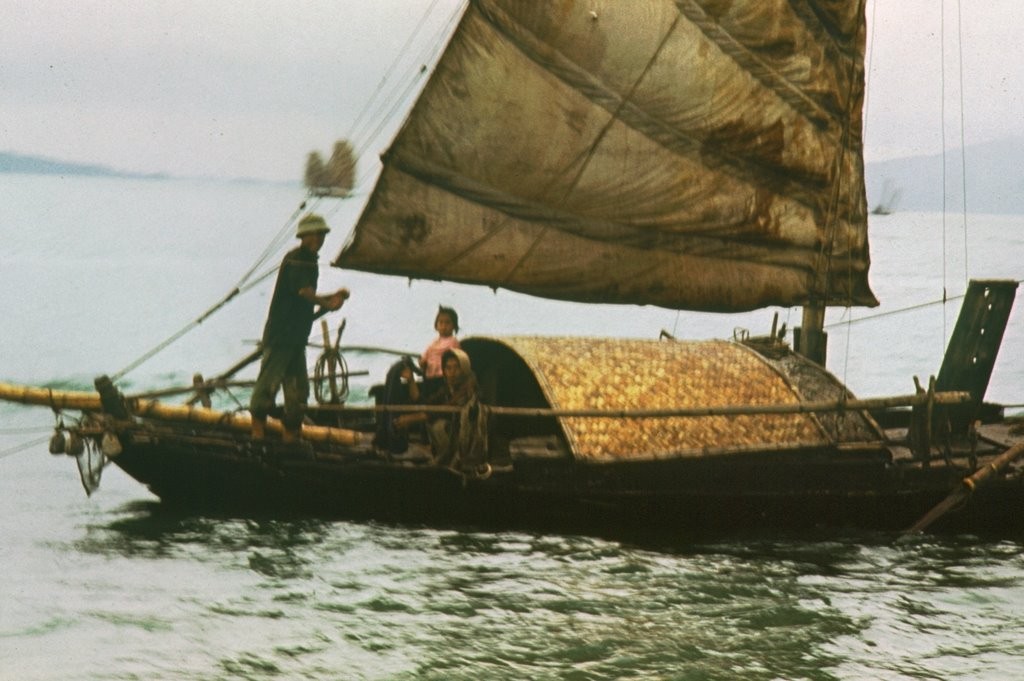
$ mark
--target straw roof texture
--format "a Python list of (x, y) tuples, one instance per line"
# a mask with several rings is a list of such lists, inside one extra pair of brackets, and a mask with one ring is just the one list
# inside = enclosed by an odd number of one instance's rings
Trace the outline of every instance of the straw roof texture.
[[(500, 339), (524, 360), (536, 377), (552, 408), (617, 410), (699, 408), (719, 406), (787, 404), (800, 402), (800, 397), (781, 374), (756, 353), (740, 344), (724, 341), (684, 342), (606, 339), (513, 337)], [(828, 441), (816, 418), (808, 414), (754, 415), (646, 418), (560, 417), (561, 424), (576, 458), (592, 460), (644, 459), (722, 454), (792, 446), (816, 446)]]

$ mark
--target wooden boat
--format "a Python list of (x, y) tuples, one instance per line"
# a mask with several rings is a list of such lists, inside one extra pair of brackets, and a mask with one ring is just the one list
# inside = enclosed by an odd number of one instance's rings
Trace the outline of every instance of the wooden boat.
[(1018, 285), (1012, 281), (973, 281), (939, 375), (912, 395), (859, 401), (823, 367), (827, 337), (822, 328), (826, 306), (872, 306), (861, 137), (866, 25), (863, 2), (668, 1), (523, 3), (512, 0), (472, 0), (390, 151), (372, 195), (336, 265), (375, 273), (477, 284), (551, 298), (723, 312), (801, 305), (804, 319), (791, 349), (777, 328), (765, 337), (703, 342), (562, 338), (472, 338), (462, 341), (480, 381), (479, 401), (446, 415), (460, 423), (459, 454), (453, 466), (437, 466), (424, 439), (395, 454), (374, 438), (380, 414), (414, 407), (320, 404), (298, 444), (248, 439), (248, 416), (193, 405), (234, 373), (198, 385), (189, 405), (169, 405), (146, 396), (124, 396), (103, 376), (94, 394), (61, 392), (0, 385), (0, 398), (82, 413), (79, 422), (62, 428), (51, 449), (76, 454), (88, 490), (105, 461), (112, 461), (170, 505), (246, 513), (301, 513), (353, 518), (570, 529), (632, 536), (660, 529), (670, 533), (847, 528), (876, 530), (937, 529), (1005, 534), (1024, 530), (1024, 480), (1015, 465), (1024, 437), (984, 396)]

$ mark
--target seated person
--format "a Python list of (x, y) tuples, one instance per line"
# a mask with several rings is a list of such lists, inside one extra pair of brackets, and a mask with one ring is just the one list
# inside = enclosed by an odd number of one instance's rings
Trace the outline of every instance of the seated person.
[[(422, 403), (427, 404), (454, 406), (466, 406), (475, 400), (477, 395), (477, 381), (467, 354), (460, 349), (448, 349), (442, 355), (443, 379), (442, 389), (425, 398)], [(455, 457), (460, 425), (456, 414), (428, 414), (424, 412), (400, 415), (393, 421), (396, 429), (406, 429), (418, 423), (427, 423), (430, 438), (435, 457), (435, 462), (439, 465), (449, 465)], [(418, 388), (412, 383), (410, 392), (413, 399), (417, 399)]]
[[(387, 372), (383, 390), (374, 389), (378, 405), (407, 405), (416, 403), (419, 392), (413, 376), (421, 372), (415, 367), (411, 357), (406, 356), (391, 366)], [(393, 454), (399, 454), (407, 451), (409, 441), (407, 429), (396, 427), (395, 421), (401, 415), (394, 412), (383, 412), (378, 420), (374, 441), (376, 446)]]

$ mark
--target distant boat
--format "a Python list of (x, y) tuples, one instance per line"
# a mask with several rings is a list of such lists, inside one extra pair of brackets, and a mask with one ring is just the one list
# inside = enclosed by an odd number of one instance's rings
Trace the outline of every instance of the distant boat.
[(896, 208), (901, 196), (901, 192), (890, 178), (887, 178), (884, 183), (880, 200), (870, 212), (875, 215), (890, 215)]
[[(258, 350), (212, 381), (199, 382), (187, 406), (155, 401), (169, 395), (124, 396), (103, 376), (95, 393), (66, 393), (25, 386), (0, 386), (0, 398), (84, 414), (55, 435), (52, 451), (74, 453), (90, 490), (107, 458), (171, 505), (249, 514), (294, 513), (421, 522), (454, 522), (567, 529), (623, 534), (798, 530), (822, 527), (892, 530), (932, 528), (1007, 533), (1024, 530), (1024, 485), (1012, 463), (1023, 451), (1022, 438), (984, 396), (1017, 288), (1016, 281), (973, 281), (939, 375), (911, 395), (860, 401), (823, 368), (827, 338), (822, 329), (826, 306), (876, 306), (868, 281), (869, 254), (861, 136), (866, 25), (863, 1), (624, 1), (470, 1), (429, 81), (384, 158), (383, 170), (337, 266), (385, 275), (462, 282), (569, 301), (634, 304), (719, 312), (802, 305), (805, 312), (792, 349), (777, 329), (764, 337), (706, 341), (510, 337), (463, 340), (480, 382), (479, 401), (447, 414), (460, 423), (458, 455), (452, 467), (435, 465), (425, 440), (394, 453), (374, 442), (380, 414), (403, 407), (345, 405), (338, 391), (327, 390), (299, 444), (249, 441), (249, 415), (192, 406), (258, 356)], [(324, 328), (325, 361), (316, 385), (343, 384), (348, 374)], [(330, 165), (315, 158), (308, 167), (312, 194), (348, 192), (323, 176)]]

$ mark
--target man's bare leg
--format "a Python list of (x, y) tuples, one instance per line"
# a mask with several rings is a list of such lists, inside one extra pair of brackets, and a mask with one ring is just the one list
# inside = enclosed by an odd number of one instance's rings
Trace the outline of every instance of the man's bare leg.
[(253, 417), (251, 421), (251, 438), (254, 440), (263, 440), (266, 436), (266, 418), (261, 418)]

